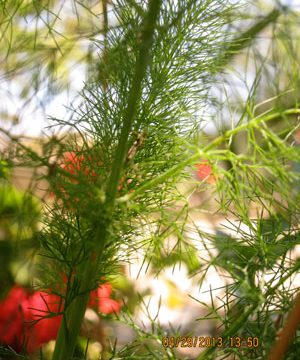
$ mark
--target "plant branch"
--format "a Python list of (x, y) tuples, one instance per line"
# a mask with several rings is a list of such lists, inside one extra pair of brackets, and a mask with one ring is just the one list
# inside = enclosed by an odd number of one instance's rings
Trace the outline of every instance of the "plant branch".
[[(240, 328), (244, 325), (248, 318), (256, 308), (258, 304), (260, 303), (256, 302), (248, 308), (233, 324), (232, 326), (225, 331), (222, 335), (223, 341), (227, 342), (229, 337), (231, 336), (235, 336)], [(197, 359), (198, 360), (202, 360), (209, 359), (209, 355), (213, 354), (213, 353), (218, 349), (214, 347), (210, 347), (210, 348), (202, 353)]]
[(154, 36), (154, 31), (160, 7), (160, 1), (151, 0), (149, 4), (149, 11), (148, 15), (145, 19), (144, 28), (141, 39), (139, 56), (137, 60), (135, 74), (130, 92), (129, 91), (128, 105), (125, 111), (123, 121), (123, 127), (121, 131), (120, 137), (114, 160), (106, 194), (107, 205), (113, 206), (117, 192), (117, 187), (118, 189), (120, 175), (123, 167), (127, 151), (128, 138), (131, 130), (132, 124), (136, 114), (137, 107), (141, 97), (142, 84), (146, 71), (147, 65), (150, 59), (149, 55), (149, 51), (152, 45)]
[(283, 116), (298, 115), (300, 114), (300, 109), (296, 108), (292, 108), (294, 109), (289, 109), (279, 112), (257, 117), (248, 122), (228, 131), (218, 137), (202, 149), (198, 149), (197, 153), (191, 156), (184, 161), (179, 164), (174, 166), (163, 174), (155, 178), (150, 180), (135, 190), (135, 191), (125, 195), (117, 199), (117, 202), (121, 203), (126, 202), (132, 200), (146, 191), (150, 190), (156, 186), (163, 183), (168, 179), (173, 176), (177, 175), (187, 166), (192, 164), (206, 154), (210, 150), (220, 145), (232, 136), (251, 127), (255, 127), (259, 126), (263, 122), (265, 122), (277, 119)]
[(240, 36), (233, 40), (232, 44), (225, 50), (225, 54), (223, 58), (223, 66), (229, 63), (230, 60), (243, 49), (250, 45), (251, 42), (256, 38), (259, 33), (263, 30), (270, 24), (276, 21), (281, 13), (280, 9), (274, 9), (261, 20), (257, 22)]
[(121, 132), (106, 193), (106, 202), (105, 206), (106, 210), (100, 213), (95, 234), (93, 247), (90, 251), (88, 258), (81, 266), (81, 273), (79, 294), (68, 307), (65, 312), (58, 336), (52, 360), (68, 360), (72, 358), (76, 343), (79, 331), (84, 315), (89, 297), (89, 293), (93, 286), (93, 280), (101, 258), (104, 246), (108, 239), (108, 229), (110, 225), (110, 221), (114, 206), (114, 202), (121, 172), (127, 149), (128, 137), (130, 133), (132, 124), (136, 113), (136, 109), (141, 97), (142, 82), (146, 72), (146, 68), (149, 60), (149, 55), (153, 40), (155, 25), (157, 21), (160, 9), (161, 1), (151, 0), (149, 3), (149, 9), (145, 19), (141, 42), (139, 52), (137, 59), (135, 75), (133, 81), (132, 86), (129, 92), (128, 105), (125, 111), (122, 131)]

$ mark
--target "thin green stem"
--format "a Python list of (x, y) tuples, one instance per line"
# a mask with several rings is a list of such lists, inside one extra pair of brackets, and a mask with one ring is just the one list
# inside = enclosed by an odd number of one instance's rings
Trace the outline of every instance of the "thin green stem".
[(295, 273), (299, 271), (300, 267), (300, 262), (299, 262), (289, 271), (288, 271), (286, 275), (280, 278), (280, 279), (276, 285), (268, 289), (268, 290), (265, 295), (265, 297), (271, 296), (271, 295), (275, 294), (276, 290), (282, 285), (283, 285), (285, 281), (286, 281)]
[(275, 112), (267, 115), (261, 116), (255, 118), (250, 121), (238, 126), (233, 129), (227, 131), (222, 135), (217, 138), (204, 148), (205, 152), (221, 144), (227, 139), (236, 134), (250, 127), (256, 127), (262, 123), (281, 118), (281, 117), (293, 115), (299, 115), (300, 113), (300, 109), (296, 108), (291, 108), (293, 109), (289, 109), (282, 111)]
[(179, 174), (185, 167), (192, 164), (196, 161), (200, 159), (207, 153), (212, 149), (220, 145), (232, 136), (238, 133), (251, 127), (258, 127), (261, 123), (269, 121), (274, 120), (283, 116), (298, 115), (300, 114), (300, 109), (295, 108), (262, 116), (255, 118), (250, 121), (235, 128), (227, 131), (223, 134), (218, 137), (202, 149), (197, 149), (197, 153), (189, 157), (188, 158), (159, 176), (146, 182), (146, 183), (142, 185), (133, 192), (125, 195), (117, 199), (117, 202), (122, 203), (127, 202), (132, 200), (138, 196), (150, 190), (158, 185), (164, 183), (168, 179)]
[[(250, 306), (248, 310), (244, 313), (234, 322), (232, 326), (222, 334), (222, 338), (226, 341), (227, 340), (229, 336), (233, 336), (238, 333), (238, 332), (243, 326), (252, 312), (256, 309), (259, 304), (258, 300), (255, 303)], [(264, 298), (266, 298), (273, 295), (280, 286), (287, 280), (292, 276), (292, 274), (298, 271), (300, 267), (300, 263), (299, 263), (290, 271), (283, 277), (280, 280), (277, 285), (273, 287), (268, 289), (264, 295)], [(211, 348), (201, 354), (197, 359), (198, 360), (210, 359), (207, 357), (213, 353), (213, 352), (217, 350), (217, 348)], [(270, 356), (269, 360), (274, 360)], [(275, 356), (274, 359), (275, 360)]]
[[(235, 336), (241, 328), (244, 325), (248, 318), (256, 308), (260, 302), (256, 302), (253, 304), (234, 322), (232, 326), (225, 331), (222, 335), (223, 342), (226, 344), (230, 336)], [(213, 354), (218, 348), (216, 347), (210, 347), (210, 348), (202, 353), (196, 360), (200, 360), (209, 359), (209, 356)]]
[(281, 12), (279, 9), (274, 9), (262, 19), (256, 23), (241, 35), (235, 39), (233, 41), (225, 51), (225, 54), (222, 60), (223, 61), (222, 66), (224, 66), (229, 63), (233, 56), (240, 54), (242, 50), (248, 46), (253, 40), (257, 38), (258, 34), (266, 28), (270, 24), (276, 21), (279, 16), (280, 16)]

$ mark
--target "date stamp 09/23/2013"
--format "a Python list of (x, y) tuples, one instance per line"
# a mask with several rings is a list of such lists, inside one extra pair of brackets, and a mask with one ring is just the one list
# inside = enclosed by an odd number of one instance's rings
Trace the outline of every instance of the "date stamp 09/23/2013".
[(167, 336), (162, 338), (162, 346), (166, 348), (197, 348), (209, 348), (213, 347), (222, 348), (228, 347), (233, 348), (247, 347), (245, 348), (259, 348), (259, 338), (250, 336), (247, 337), (237, 336), (225, 338), (224, 337), (196, 336), (184, 336), (180, 337), (176, 336)]

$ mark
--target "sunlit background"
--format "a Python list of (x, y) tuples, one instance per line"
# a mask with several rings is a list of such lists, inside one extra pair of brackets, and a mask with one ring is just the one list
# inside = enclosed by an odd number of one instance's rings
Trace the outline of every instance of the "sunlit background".
[[(67, 1), (56, 1), (54, 6), (59, 12), (59, 18), (41, 13), (37, 19), (28, 13), (13, 19), (6, 33), (1, 37), (0, 88), (0, 127), (12, 135), (24, 136), (24, 143), (37, 149), (42, 146), (44, 139), (55, 134), (64, 135), (64, 129), (55, 125), (55, 119), (71, 117), (73, 109), (80, 105), (80, 92), (89, 77), (101, 74), (101, 69), (97, 69), (97, 58), (101, 55), (102, 3), (96, 1), (91, 13), (79, 4), (76, 8)], [(178, 184), (178, 189), (187, 196), (191, 209), (191, 226), (184, 236), (195, 251), (187, 254), (187, 258), (168, 258), (177, 239), (167, 238), (162, 251), (163, 270), (157, 271), (155, 264), (147, 255), (147, 248), (141, 248), (136, 251), (129, 264), (125, 261), (120, 263), (120, 278), (108, 279), (112, 284), (114, 296), (132, 311), (134, 320), (140, 327), (151, 331), (152, 322), (159, 322), (164, 329), (180, 328), (182, 333), (190, 332), (199, 336), (211, 336), (217, 333), (220, 323), (217, 319), (202, 321), (196, 321), (207, 314), (206, 304), (222, 307), (224, 289), (228, 283), (225, 270), (213, 266), (205, 268), (200, 266), (212, 255), (217, 255), (218, 249), (212, 244), (210, 236), (234, 235), (238, 229), (250, 234), (252, 230), (244, 224), (237, 223), (235, 217), (224, 219), (220, 214), (212, 215), (219, 206), (212, 195), (218, 179), (214, 178), (213, 169), (199, 158), (200, 169), (189, 169), (191, 180)], [(237, 37), (277, 7), (281, 14), (264, 27), (246, 47), (228, 60), (227, 67), (217, 75), (217, 80), (209, 92), (209, 101), (198, 104), (198, 111), (194, 115), (199, 123), (199, 137), (212, 139), (241, 121), (246, 101), (255, 102), (257, 115), (273, 108), (291, 105), (299, 101), (299, 36), (299, 20), (300, 0), (238, 2), (238, 11), (244, 19), (232, 24), (232, 36)], [(33, 200), (29, 218), (23, 217), (20, 228), (19, 218), (11, 225), (4, 216), (9, 207), (18, 207), (22, 202), (23, 192), (30, 188), (36, 196), (50, 204), (53, 199), (48, 193), (46, 181), (32, 183), (33, 170), (26, 169), (20, 165), (11, 175), (11, 180), (15, 187), (11, 190), (4, 189), (5, 194), (1, 194), (0, 240), (16, 239), (21, 235), (24, 242), (19, 249), (12, 251), (4, 261), (9, 274), (2, 274), (8, 284), (16, 283), (23, 287), (31, 284), (34, 258), (37, 254), (34, 232), (39, 229), (39, 213), (41, 206), (38, 199)], [(86, 322), (101, 328), (105, 335), (117, 335), (120, 346), (136, 337), (132, 327), (107, 319), (98, 323), (91, 310), (86, 316)], [(195, 348), (178, 349), (180, 356), (194, 358), (202, 350)], [(10, 148), (10, 141), (3, 131), (0, 137), (0, 147), (3, 152)], [(243, 138), (239, 136), (231, 145), (236, 154), (243, 151)], [(290, 257), (296, 260), (300, 255), (299, 245), (294, 247)], [(91, 349), (91, 360), (98, 350), (99, 342), (95, 341)], [(117, 26), (117, 20), (110, 15), (109, 26)], [(149, 234), (143, 234), (145, 238), (155, 235), (155, 229), (149, 229)], [(295, 288), (300, 282), (300, 276), (294, 278)], [(46, 350), (50, 353), (54, 343), (49, 343)], [(3, 177), (10, 176), (3, 165)], [(300, 144), (299, 138), (295, 137), (294, 142)], [(51, 31), (46, 24), (51, 24)]]

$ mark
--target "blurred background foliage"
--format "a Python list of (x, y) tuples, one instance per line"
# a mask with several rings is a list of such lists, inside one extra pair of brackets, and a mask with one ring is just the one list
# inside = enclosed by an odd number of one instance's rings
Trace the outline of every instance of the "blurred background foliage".
[(1, 264), (0, 271), (0, 297), (2, 298), (7, 292), (16, 282), (20, 284), (28, 286), (31, 282), (32, 262), (38, 243), (36, 236), (39, 226), (41, 206), (39, 200), (28, 193), (24, 191), (16, 189), (11, 183), (11, 176), (7, 161), (2, 160), (0, 164), (1, 173), (0, 178), (0, 260)]
[(81, 82), (87, 69), (87, 65), (91, 65), (97, 58), (93, 43), (95, 39), (100, 39), (103, 35), (103, 5), (103, 1), (31, 1), (22, 0), (18, 1), (2, 1), (0, 19), (0, 44), (1, 48), (0, 59), (0, 76), (2, 83), (1, 96), (9, 98), (13, 92), (13, 102), (1, 102), (1, 119), (11, 122), (15, 125), (20, 123), (27, 115), (26, 108), (33, 112), (42, 109), (63, 92), (75, 90), (79, 90), (82, 86)]

